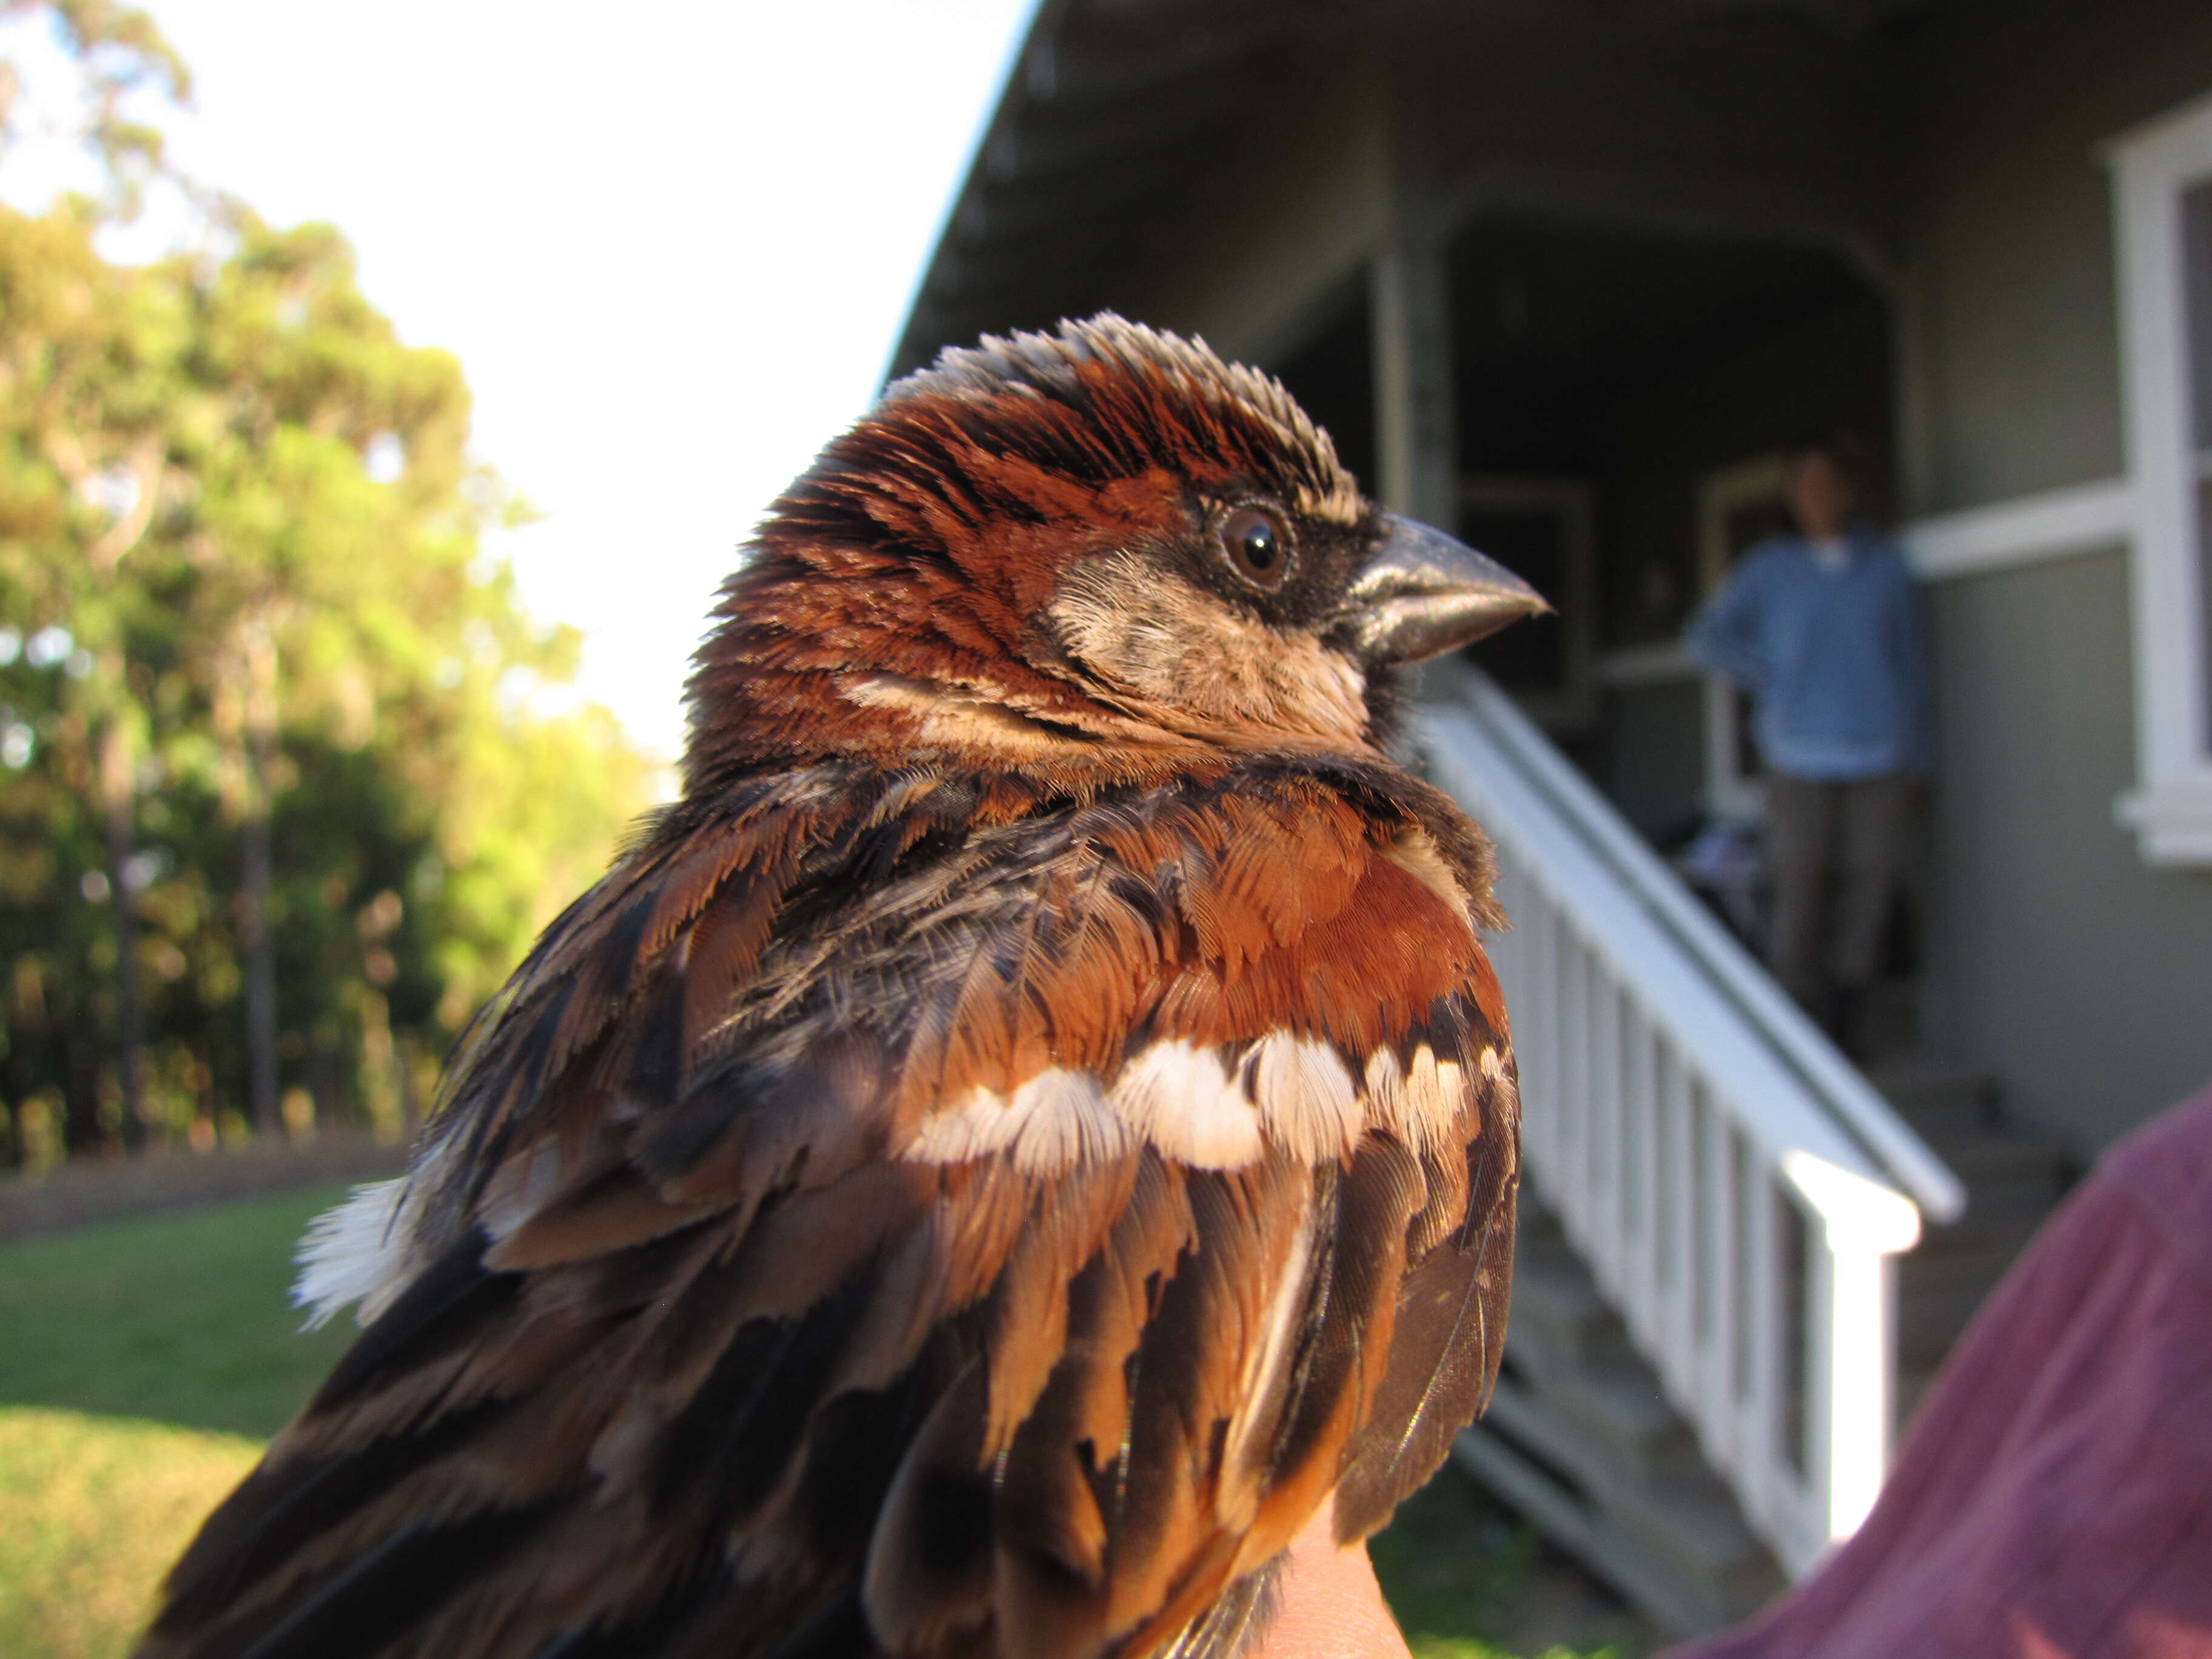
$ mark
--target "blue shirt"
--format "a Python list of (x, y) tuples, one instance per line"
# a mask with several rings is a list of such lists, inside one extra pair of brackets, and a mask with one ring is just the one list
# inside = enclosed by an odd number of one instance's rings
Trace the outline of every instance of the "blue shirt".
[(1811, 545), (1799, 537), (1778, 538), (1752, 550), (1691, 624), (1685, 644), (1696, 660), (1747, 687), (1757, 701), (1757, 737), (1768, 767), (1783, 774), (1824, 781), (1849, 781), (1897, 773), (1925, 774), (1931, 758), (1924, 619), (1920, 594), (1898, 548), (1872, 533), (1856, 530), (1844, 538), (1842, 558), (1825, 566)]

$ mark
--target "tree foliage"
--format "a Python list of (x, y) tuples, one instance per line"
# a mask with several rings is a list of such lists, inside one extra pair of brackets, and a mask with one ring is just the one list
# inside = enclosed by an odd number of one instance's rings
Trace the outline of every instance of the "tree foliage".
[[(133, 268), (103, 259), (96, 239), (122, 194), (0, 216), (0, 1077), (11, 1161), (102, 1150), (145, 1133), (198, 1140), (240, 1127), (249, 1091), (252, 832), (264, 835), (275, 1061), (288, 1117), (364, 1115), (393, 1126), (461, 1024), (556, 906), (592, 878), (647, 790), (647, 770), (605, 710), (560, 702), (578, 649), (573, 630), (536, 627), (479, 533), (519, 510), (509, 493), (468, 455), (469, 391), (449, 354), (405, 345), (358, 289), (350, 248), (329, 226), (276, 229), (231, 209), (201, 251)], [(182, 69), (137, 13), (85, 3), (52, 9), (96, 86), (182, 85)], [(159, 155), (106, 94), (87, 142), (141, 164)]]

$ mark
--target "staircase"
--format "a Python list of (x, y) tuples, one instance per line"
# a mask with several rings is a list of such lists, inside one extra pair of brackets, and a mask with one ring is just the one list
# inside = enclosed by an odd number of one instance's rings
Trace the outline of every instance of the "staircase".
[(1505, 1359), (1489, 1413), (1455, 1443), (1455, 1461), (1674, 1636), (1704, 1634), (1748, 1615), (1789, 1583), (1773, 1555), (1747, 1523), (1732, 1492), (1705, 1462), (1692, 1428), (1668, 1403), (1660, 1378), (1640, 1354), (1552, 1212), (1524, 1200)]
[(1498, 892), (1515, 925), (1489, 942), (1513, 1015), (1524, 1103), (1524, 1230), (1504, 1371), (1491, 1414), (1458, 1442), (1458, 1461), (1666, 1626), (1692, 1635), (1740, 1620), (1816, 1564), (1871, 1507), (1896, 1432), (1960, 1331), (2062, 1191), (2069, 1173), (2057, 1147), (2005, 1122), (1987, 1079), (1927, 1064), (1894, 1064), (1870, 1078), (1848, 1063), (1582, 776), (1492, 684), (1454, 664), (1431, 670), (1423, 745), (1432, 778), (1466, 805), (1497, 844)]
[[(1692, 1427), (1667, 1403), (1662, 1385), (1552, 1212), (1534, 1203), (1524, 1212), (1505, 1364), (1491, 1413), (1456, 1445), (1456, 1461), (1641, 1609), (1678, 1636), (1702, 1635), (1746, 1618), (1788, 1585), (1788, 1575), (1747, 1522), (1729, 1488), (1702, 1461)], [(1990, 1079), (1921, 1061), (1883, 1066), (1870, 1079), (1967, 1186), (1966, 1213), (1954, 1223), (1932, 1225), (1899, 1265), (1897, 1421), (1906, 1422), (1953, 1342), (2062, 1193), (2072, 1172), (2063, 1152), (2043, 1137), (2005, 1123)]]
[(1993, 1079), (1929, 1062), (1896, 1062), (1876, 1068), (1870, 1079), (1964, 1182), (1968, 1196), (1965, 1213), (1954, 1222), (1930, 1225), (1918, 1247), (1900, 1260), (1897, 1406), (1899, 1425), (1907, 1423), (1942, 1362), (1973, 1315), (2079, 1173), (2069, 1153), (2045, 1135), (2006, 1119)]

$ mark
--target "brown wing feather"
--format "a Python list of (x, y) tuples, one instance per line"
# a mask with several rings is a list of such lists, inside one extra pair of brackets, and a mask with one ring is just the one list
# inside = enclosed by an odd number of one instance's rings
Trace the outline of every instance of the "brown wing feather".
[[(409, 1653), (500, 1659), (862, 1654), (1064, 1656), (1197, 1651), (1249, 1620), (1267, 1564), (1334, 1491), (1341, 1533), (1364, 1534), (1432, 1468), (1495, 1375), (1510, 1232), (1516, 1124), (1502, 1014), (1465, 905), (1401, 855), (1404, 837), (1427, 835), (1474, 895), (1482, 878), (1433, 796), (1379, 769), (1346, 780), (1274, 769), (1205, 787), (1057, 804), (1004, 782), (988, 797), (919, 774), (793, 774), (666, 823), (551, 933), (469, 1042), (424, 1162), (416, 1275), (178, 1564), (144, 1655), (342, 1659)], [(1198, 1169), (1122, 1127), (1041, 1153), (1005, 1139), (953, 1157), (914, 1152), (937, 1114), (989, 1108), (1053, 1066), (1110, 1091), (1126, 1062), (1164, 1043), (1212, 1060), (1243, 1094), (1176, 1108), (1249, 1113), (1264, 1128), (1256, 1154)], [(1259, 1066), (1260, 1042), (1294, 1038), (1318, 1083)], [(1338, 1133), (1284, 1127), (1334, 1103), (1356, 1115)]]

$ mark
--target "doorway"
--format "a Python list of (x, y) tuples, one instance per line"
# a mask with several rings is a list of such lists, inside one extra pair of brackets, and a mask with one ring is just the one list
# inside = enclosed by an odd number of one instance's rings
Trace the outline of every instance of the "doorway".
[[(1789, 532), (1793, 527), (1785, 501), (1786, 459), (1778, 450), (1709, 471), (1698, 480), (1698, 604), (1710, 600), (1745, 554), (1774, 536)], [(1754, 732), (1753, 700), (1742, 689), (1717, 673), (1701, 673), (1705, 714), (1705, 806), (1711, 818), (1753, 823), (1765, 820), (1764, 769)]]

